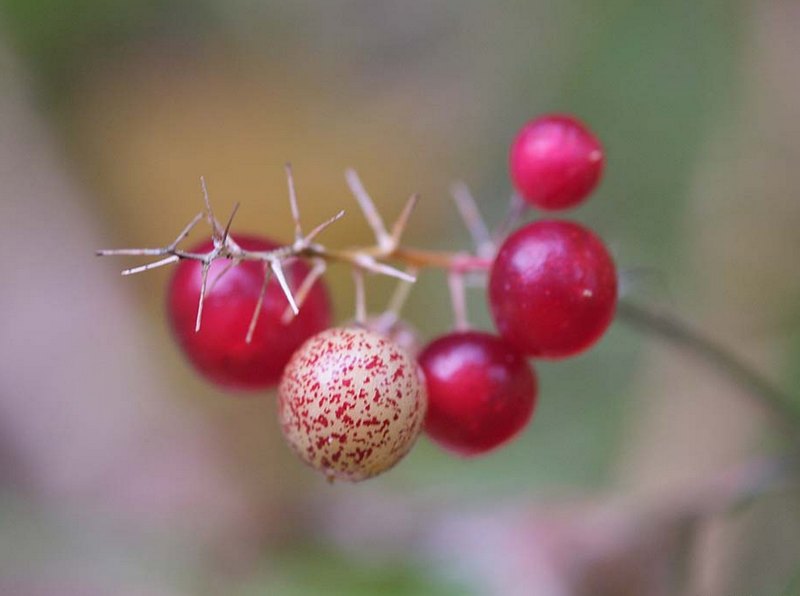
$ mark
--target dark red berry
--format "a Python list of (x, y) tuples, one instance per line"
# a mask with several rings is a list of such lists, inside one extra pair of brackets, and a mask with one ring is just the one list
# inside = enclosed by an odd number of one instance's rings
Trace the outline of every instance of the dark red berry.
[(559, 358), (570, 356), (586, 349), (598, 340), (613, 319), (617, 298), (617, 277), (614, 263), (603, 243), (593, 232), (574, 222), (544, 219), (530, 224), (513, 233), (501, 247), (491, 269), (489, 284), (489, 303), (495, 324), (501, 335), (525, 354), (538, 357)]
[(525, 200), (538, 208), (546, 210), (561, 210), (578, 205), (592, 192), (599, 183), (604, 166), (604, 153), (600, 142), (583, 123), (569, 115), (554, 114), (540, 117), (525, 124), (518, 133), (511, 146), (509, 163), (511, 179), (516, 189)]
[[(263, 264), (259, 262), (243, 262), (233, 267), (217, 279), (230, 263), (223, 258), (211, 263), (200, 331), (194, 332), (201, 282), (201, 265), (197, 261), (183, 260), (175, 268), (169, 288), (167, 308), (169, 320), (176, 339), (195, 368), (210, 381), (228, 388), (257, 390), (276, 385), (292, 353), (307, 339), (330, 325), (330, 306), (327, 292), (321, 279), (314, 285), (297, 315), (287, 323), (281, 321), (288, 303), (274, 276), (269, 282), (251, 342), (245, 340), (264, 280)], [(290, 287), (299, 287), (310, 268), (300, 260), (283, 267)], [(272, 250), (278, 244), (263, 238), (239, 236), (235, 240), (242, 248), (253, 250)], [(192, 248), (189, 252), (208, 252), (213, 246), (210, 240)]]
[(537, 381), (532, 369), (522, 354), (499, 337), (484, 332), (458, 332), (438, 338), (426, 347), (418, 358), (425, 375), (428, 392), (428, 410), (424, 425), (425, 432), (436, 442), (445, 448), (460, 455), (471, 456), (487, 452), (507, 442), (523, 429), (531, 418), (537, 395)]

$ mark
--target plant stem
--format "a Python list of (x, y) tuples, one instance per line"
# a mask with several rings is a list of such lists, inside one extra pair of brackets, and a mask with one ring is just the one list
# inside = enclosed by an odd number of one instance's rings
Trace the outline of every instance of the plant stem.
[(618, 304), (617, 315), (619, 319), (644, 332), (656, 336), (692, 351), (725, 374), (734, 383), (747, 391), (749, 395), (763, 405), (767, 406), (790, 431), (794, 435), (800, 423), (800, 403), (789, 394), (782, 391), (760, 373), (719, 344), (710, 339), (681, 320), (667, 313), (624, 300)]
[(463, 252), (451, 252), (420, 249), (401, 246), (387, 256), (391, 259), (401, 261), (407, 265), (422, 268), (426, 267), (433, 268), (439, 268), (455, 272), (464, 273), (474, 271), (488, 271), (492, 263), (492, 258), (481, 257)]
[[(291, 258), (313, 259), (316, 268), (311, 283), (324, 271), (327, 261), (338, 261), (350, 264), (355, 272), (359, 297), (358, 316), (364, 316), (362, 275), (364, 271), (387, 275), (412, 284), (416, 278), (408, 272), (424, 268), (441, 268), (450, 274), (451, 288), (455, 287), (456, 320), (459, 326), (465, 325), (466, 313), (463, 307), (463, 274), (490, 270), (495, 245), (475, 206), (474, 200), (464, 185), (456, 185), (452, 193), (477, 246), (476, 253), (428, 250), (401, 245), (401, 238), (418, 198), (416, 194), (411, 196), (389, 232), (354, 170), (346, 171), (347, 182), (375, 236), (375, 245), (332, 250), (314, 241), (318, 234), (340, 218), (344, 212), (339, 212), (306, 235), (300, 224), (300, 214), (291, 167), (287, 164), (286, 169), (291, 211), (295, 226), (294, 243), (268, 251), (249, 251), (240, 247), (229, 235), (230, 226), (238, 206), (233, 211), (224, 230), (214, 216), (205, 182), (200, 178), (206, 211), (197, 215), (168, 246), (159, 248), (100, 250), (97, 255), (133, 255), (163, 257), (154, 262), (122, 271), (125, 275), (138, 273), (187, 259), (201, 261), (204, 273), (197, 322), (199, 328), (208, 270), (213, 260), (224, 258), (235, 264), (244, 261), (260, 261), (279, 281), (289, 303), (295, 314), (306, 290), (299, 291), (297, 302), (284, 278), (280, 263)], [(769, 407), (793, 435), (800, 429), (800, 402), (781, 390), (725, 348), (671, 315), (626, 301), (620, 301), (617, 313), (618, 317), (643, 331), (660, 337), (694, 352), (716, 367), (761, 403)], [(206, 254), (183, 252), (177, 246), (205, 215), (211, 227), (214, 247)], [(524, 201), (515, 195), (512, 201), (506, 221), (500, 230), (504, 236), (525, 209)], [(405, 271), (390, 266), (386, 261), (403, 264)], [(247, 337), (252, 335), (260, 302)]]

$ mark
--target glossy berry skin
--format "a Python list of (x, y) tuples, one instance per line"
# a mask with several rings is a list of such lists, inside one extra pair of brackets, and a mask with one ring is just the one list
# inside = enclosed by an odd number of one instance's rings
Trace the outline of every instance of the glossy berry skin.
[(330, 478), (357, 481), (372, 477), (393, 467), (410, 449), (419, 435), (425, 414), (427, 402), (424, 379), (416, 362), (407, 352), (381, 335), (363, 328), (352, 327), (329, 329), (311, 338), (295, 353), (287, 366), (279, 387), (279, 418), (283, 433), (290, 447), (307, 463)]
[(584, 201), (598, 184), (601, 178), (605, 161), (603, 149), (599, 141), (583, 123), (570, 115), (554, 114), (544, 116), (526, 123), (517, 134), (511, 146), (509, 159), (510, 175), (515, 188), (527, 202), (543, 210), (563, 210), (577, 205)]
[(491, 313), (500, 335), (525, 354), (536, 357), (559, 358), (571, 356), (585, 350), (597, 341), (612, 321), (617, 302), (617, 276), (614, 263), (602, 242), (593, 232), (574, 222), (555, 220), (542, 220), (524, 226), (509, 237), (501, 247), (491, 268), (489, 283), (489, 301)]
[[(288, 303), (275, 278), (270, 279), (251, 343), (246, 342), (247, 333), (264, 280), (263, 265), (259, 262), (243, 262), (232, 268), (216, 281), (221, 272), (229, 265), (229, 260), (219, 259), (211, 263), (200, 331), (194, 331), (202, 278), (200, 262), (184, 259), (175, 268), (168, 290), (167, 312), (174, 336), (196, 370), (210, 381), (225, 388), (244, 390), (262, 390), (276, 385), (292, 353), (307, 339), (330, 325), (330, 305), (327, 291), (321, 279), (314, 285), (297, 315), (286, 324), (281, 320)], [(308, 266), (299, 260), (284, 267), (290, 287), (297, 288), (310, 270)], [(278, 247), (274, 242), (259, 237), (237, 236), (236, 241), (242, 248), (253, 250), (268, 250)], [(210, 240), (191, 248), (189, 252), (208, 252), (213, 246)]]
[(438, 338), (426, 347), (418, 358), (425, 375), (428, 392), (428, 411), (423, 429), (431, 439), (446, 449), (462, 456), (474, 456), (488, 452), (508, 442), (526, 426), (533, 413), (537, 398), (537, 383), (535, 374), (523, 355), (498, 336), (482, 332), (458, 332)]

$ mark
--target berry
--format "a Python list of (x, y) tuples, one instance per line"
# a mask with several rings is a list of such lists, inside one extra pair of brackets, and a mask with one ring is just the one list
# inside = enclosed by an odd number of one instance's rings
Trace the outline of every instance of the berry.
[[(264, 281), (263, 263), (245, 261), (233, 267), (219, 277), (230, 263), (223, 258), (211, 262), (200, 331), (194, 331), (202, 279), (201, 263), (193, 260), (182, 260), (174, 271), (168, 291), (167, 312), (174, 335), (189, 360), (200, 373), (212, 382), (227, 388), (254, 390), (268, 388), (276, 385), (292, 353), (307, 339), (330, 325), (330, 304), (324, 284), (320, 280), (313, 286), (298, 314), (285, 324), (282, 319), (288, 303), (274, 276), (269, 282), (251, 341), (247, 343), (247, 335)], [(294, 288), (299, 287), (310, 268), (302, 261), (295, 261), (284, 267), (288, 284)], [(235, 240), (244, 249), (265, 251), (276, 248), (278, 244), (263, 238), (241, 236)], [(189, 252), (207, 252), (214, 247), (210, 240), (191, 248)]]
[(499, 337), (484, 332), (457, 332), (438, 338), (426, 347), (418, 358), (425, 375), (428, 394), (428, 410), (423, 427), (428, 436), (443, 447), (460, 455), (473, 456), (488, 452), (509, 441), (526, 426), (534, 410), (537, 393), (537, 382), (533, 371), (522, 354)]
[(411, 448), (420, 432), (427, 404), (424, 380), (417, 364), (404, 350), (377, 333), (360, 328), (332, 328), (312, 337), (292, 356), (279, 386), (279, 415), (282, 431), (291, 448), (308, 464), (324, 473), (329, 479), (338, 478), (351, 481), (362, 480), (376, 475), (394, 466)]
[(523, 126), (512, 143), (509, 162), (511, 179), (517, 190), (528, 203), (545, 210), (561, 210), (578, 205), (592, 192), (599, 183), (604, 166), (604, 153), (600, 142), (586, 126), (572, 116), (553, 114), (530, 121)]
[(617, 277), (614, 263), (602, 242), (594, 233), (577, 223), (555, 220), (542, 220), (527, 225), (510, 236), (501, 247), (491, 268), (489, 283), (489, 303), (495, 324), (501, 335), (523, 353), (533, 356), (552, 358), (563, 358), (585, 350), (599, 339), (613, 318), (617, 296)]

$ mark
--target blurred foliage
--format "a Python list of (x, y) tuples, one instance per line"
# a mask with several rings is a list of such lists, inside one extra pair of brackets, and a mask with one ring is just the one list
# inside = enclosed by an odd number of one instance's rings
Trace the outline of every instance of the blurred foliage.
[[(279, 594), (283, 596), (304, 596), (312, 594), (325, 594), (331, 596), (373, 596), (377, 594), (389, 596), (414, 596), (422, 594), (433, 596), (467, 596), (474, 593), (465, 586), (435, 576), (431, 571), (411, 566), (403, 560), (392, 560), (363, 564), (327, 548), (295, 548), (288, 554), (271, 558), (265, 566), (271, 571), (262, 578), (256, 578), (236, 596), (253, 596), (265, 594)], [(309, 561), (313, 561), (313, 568), (309, 569)]]
[[(551, 4), (526, 0), (377, 2), (362, 0), (277, 2), (161, 0), (0, 0), (6, 32), (37, 81), (48, 116), (61, 132), (71, 160), (111, 228), (126, 231), (122, 244), (180, 228), (197, 207), (196, 175), (205, 173), (223, 211), (242, 200), (241, 227), (278, 234), (289, 229), (279, 165), (288, 157), (295, 159), (301, 200), (317, 220), (349, 201), (338, 171), (355, 164), (388, 214), (411, 192), (421, 189), (425, 199), (408, 238), (434, 247), (461, 246), (466, 238), (444, 200), (446, 186), (452, 176), (466, 179), (492, 222), (501, 218), (509, 191), (506, 169), (507, 142), (521, 122), (543, 111), (572, 111), (591, 124), (608, 149), (607, 174), (596, 197), (575, 213), (608, 240), (623, 270), (642, 268), (668, 283), (634, 282), (633, 291), (671, 303), (689, 276), (685, 221), (689, 192), (710, 136), (740, 115), (748, 5), (737, 0), (571, 0)], [(628, 329), (617, 324), (596, 349), (572, 361), (537, 364), (542, 394), (536, 416), (527, 433), (504, 450), (478, 460), (455, 460), (423, 439), (402, 466), (373, 482), (376, 489), (417, 497), (433, 496), (492, 504), (496, 498), (524, 498), (608, 487), (613, 481), (629, 424), (647, 396), (632, 391), (643, 342)], [(271, 554), (259, 576), (245, 580), (241, 594), (462, 594), (464, 589), (404, 560), (368, 564), (326, 548), (291, 546)], [(248, 482), (270, 498), (317, 486), (295, 469), (287, 473), (275, 426), (269, 426), (274, 405), (218, 404), (219, 394), (201, 384), (172, 351), (160, 318), (162, 274), (135, 286), (152, 313), (153, 335), (184, 394), (217, 415)], [(451, 325), (446, 288), (438, 274), (423, 277), (408, 306), (409, 318), (430, 335)], [(349, 280), (334, 273), (332, 284), (341, 319), (349, 318)], [(325, 236), (333, 244), (365, 237), (356, 218)], [(476, 326), (491, 327), (479, 288), (471, 298)], [(787, 372), (800, 395), (799, 339)], [(384, 301), (390, 286), (378, 282), (373, 303)], [(767, 576), (770, 560), (754, 564)], [(797, 515), (793, 509), (777, 515), (780, 521)], [(781, 561), (781, 579), (791, 562)]]
[(800, 499), (795, 491), (772, 495), (752, 505), (735, 520), (738, 526), (737, 547), (739, 560), (747, 561), (747, 565), (732, 567), (729, 588), (747, 594), (798, 594), (800, 585)]
[(93, 62), (119, 55), (113, 51), (126, 42), (168, 35), (178, 41), (183, 35), (192, 36), (211, 22), (208, 3), (189, 0), (72, 0), (65, 2), (54, 0), (1, 0), (0, 7), (4, 15), (6, 29), (20, 54), (32, 69), (43, 92), (43, 99), (58, 104), (75, 84), (74, 78), (84, 76)]
[(670, 277), (680, 274), (679, 261), (682, 217), (690, 184), (702, 145), (710, 132), (733, 113), (741, 86), (741, 10), (737, 1), (722, 0), (659, 2), (623, 1), (593, 4), (588, 10), (605, 26), (586, 31), (580, 52), (564, 82), (558, 108), (579, 113), (593, 123), (608, 149), (608, 175), (597, 200), (588, 203), (585, 214), (614, 242), (622, 242), (622, 264), (660, 268)]

